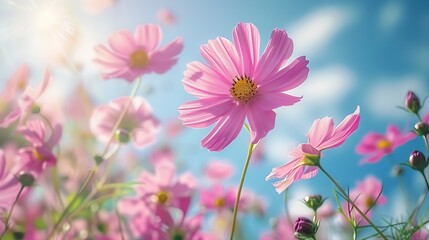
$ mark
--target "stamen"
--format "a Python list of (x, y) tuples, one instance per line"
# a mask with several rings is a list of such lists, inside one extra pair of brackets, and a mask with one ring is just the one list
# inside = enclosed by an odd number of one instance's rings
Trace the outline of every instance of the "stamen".
[(129, 63), (132, 68), (144, 68), (147, 64), (149, 59), (147, 54), (144, 50), (140, 49), (138, 49), (130, 55), (129, 59)]
[(257, 86), (253, 80), (249, 77), (245, 75), (244, 76), (236, 77), (233, 81), (233, 85), (230, 89), (230, 93), (233, 98), (238, 101), (249, 102), (257, 93)]

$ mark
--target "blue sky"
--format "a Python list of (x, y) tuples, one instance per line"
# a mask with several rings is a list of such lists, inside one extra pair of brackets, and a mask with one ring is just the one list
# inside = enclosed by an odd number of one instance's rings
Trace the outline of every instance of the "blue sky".
[[(328, 1), (284, 1), (280, 0), (262, 1), (240, 1), (162, 0), (158, 1), (134, 0), (120, 0), (114, 5), (95, 15), (85, 14), (79, 1), (55, 1), (59, 5), (65, 4), (71, 18), (79, 30), (79, 39), (76, 47), (69, 57), (71, 63), (60, 65), (53, 64), (42, 54), (44, 49), (34, 49), (32, 32), (25, 31), (12, 35), (10, 26), (21, 26), (17, 20), (20, 10), (3, 1), (0, 6), (0, 81), (2, 85), (20, 63), (27, 62), (32, 70), (33, 81), (38, 81), (44, 67), (48, 65), (53, 69), (56, 87), (66, 94), (70, 87), (80, 82), (89, 88), (95, 101), (102, 104), (117, 96), (127, 95), (133, 86), (120, 80), (102, 81), (93, 62), (93, 48), (96, 44), (105, 43), (112, 32), (125, 28), (133, 31), (137, 24), (148, 23), (159, 23), (156, 14), (159, 9), (166, 8), (175, 13), (178, 19), (173, 26), (162, 24), (164, 44), (177, 36), (183, 36), (185, 47), (176, 66), (165, 75), (149, 75), (143, 77), (144, 87), (152, 89), (150, 94), (144, 93), (159, 118), (165, 122), (177, 117), (179, 105), (194, 98), (183, 90), (181, 80), (187, 63), (196, 60), (202, 61), (198, 47), (219, 35), (231, 39), (232, 30), (238, 22), (252, 22), (258, 27), (261, 35), (261, 51), (264, 49), (273, 28), (285, 29), (294, 41), (295, 50), (292, 59), (304, 55), (309, 59), (310, 72), (307, 82), (291, 92), (297, 95), (303, 95), (303, 100), (293, 107), (278, 109), (275, 129), (262, 141), (266, 151), (263, 163), (250, 167), (245, 186), (264, 196), (269, 204), (268, 216), (276, 216), (283, 207), (283, 197), (276, 194), (274, 188), (264, 180), (271, 168), (287, 161), (288, 151), (297, 144), (306, 141), (305, 134), (316, 117), (332, 116), (337, 124), (360, 105), (362, 118), (358, 131), (339, 148), (327, 151), (322, 164), (345, 186), (353, 187), (357, 181), (369, 174), (375, 175), (383, 181), (386, 194), (390, 197), (398, 195), (398, 181), (389, 176), (392, 161), (398, 163), (407, 160), (410, 152), (416, 149), (425, 150), (421, 140), (414, 140), (400, 148), (394, 155), (394, 160), (385, 158), (379, 164), (358, 166), (360, 156), (356, 156), (354, 149), (359, 140), (369, 131), (384, 132), (389, 123), (397, 124), (401, 129), (408, 130), (414, 123), (415, 119), (395, 106), (402, 106), (407, 90), (414, 90), (422, 99), (429, 94), (429, 2), (419, 1)], [(197, 174), (210, 159), (223, 159), (232, 161), (240, 173), (249, 139), (245, 131), (223, 152), (211, 153), (199, 146), (199, 142), (209, 130), (187, 129), (174, 144), (186, 166)], [(323, 175), (319, 174), (316, 178), (294, 184), (291, 188), (292, 200), (296, 206), (302, 205), (297, 199), (303, 198), (305, 193), (319, 193), (332, 197), (332, 187)], [(416, 199), (423, 183), (417, 174), (407, 171), (405, 182), (410, 185)], [(390, 203), (380, 211), (386, 213), (398, 206), (393, 197)], [(81, 73), (72, 70), (71, 64), (84, 66)], [(259, 231), (269, 225), (255, 221), (260, 227), (251, 231)], [(235, 176), (230, 183), (238, 183), (239, 176)], [(64, 94), (57, 94), (57, 98), (64, 100)], [(427, 106), (423, 113), (429, 113)]]

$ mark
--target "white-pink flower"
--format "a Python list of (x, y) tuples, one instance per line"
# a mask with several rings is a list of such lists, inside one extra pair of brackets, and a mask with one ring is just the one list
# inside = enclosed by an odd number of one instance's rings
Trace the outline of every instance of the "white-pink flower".
[(159, 129), (159, 121), (152, 115), (152, 109), (147, 101), (143, 98), (138, 96), (133, 98), (127, 97), (121, 97), (114, 100), (105, 105), (102, 105), (94, 109), (93, 113), (90, 120), (90, 129), (97, 139), (102, 142), (108, 142), (111, 137), (114, 126), (116, 122), (119, 118), (123, 110), (130, 104), (127, 112), (120, 124), (117, 133), (125, 135), (133, 142), (136, 147), (141, 148), (155, 141), (156, 136), (155, 136)]
[(291, 153), (292, 160), (285, 164), (272, 169), (271, 173), (266, 177), (266, 181), (273, 178), (283, 178), (283, 179), (274, 183), (277, 192), (280, 193), (292, 184), (292, 182), (302, 179), (306, 179), (314, 177), (317, 173), (319, 167), (309, 164), (308, 161), (319, 160), (322, 151), (326, 149), (333, 148), (341, 145), (357, 128), (359, 124), (360, 118), (359, 113), (361, 108), (357, 107), (354, 113), (348, 115), (336, 128), (332, 119), (333, 118), (327, 117), (315, 120), (307, 134), (308, 143), (301, 144), (294, 148)]

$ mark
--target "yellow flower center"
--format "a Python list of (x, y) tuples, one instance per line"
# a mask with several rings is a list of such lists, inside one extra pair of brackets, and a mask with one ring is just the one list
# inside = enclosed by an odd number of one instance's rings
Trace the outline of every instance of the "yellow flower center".
[(216, 200), (215, 198), (214, 205), (219, 208), (225, 206), (226, 203), (224, 198), (217, 198)]
[(250, 77), (244, 76), (241, 77), (236, 77), (233, 81), (233, 85), (230, 89), (230, 93), (233, 98), (238, 101), (242, 101), (247, 102), (251, 100), (257, 93), (257, 86), (253, 80)]
[(157, 202), (163, 205), (165, 205), (169, 199), (169, 193), (165, 191), (161, 191), (157, 193), (154, 199)]
[(380, 149), (385, 149), (391, 146), (391, 143), (388, 141), (384, 139), (380, 140), (377, 142), (377, 147)]
[(138, 49), (130, 55), (129, 59), (129, 63), (132, 68), (143, 68), (147, 65), (148, 61), (149, 60), (148, 55), (144, 50), (140, 49)]
[(368, 208), (372, 207), (375, 203), (374, 199), (370, 197), (367, 197), (365, 200), (365, 206)]
[(39, 153), (36, 148), (33, 148), (32, 151), (32, 153), (34, 157), (35, 158), (40, 161), (43, 161), (44, 160), (44, 156), (43, 158), (42, 154)]

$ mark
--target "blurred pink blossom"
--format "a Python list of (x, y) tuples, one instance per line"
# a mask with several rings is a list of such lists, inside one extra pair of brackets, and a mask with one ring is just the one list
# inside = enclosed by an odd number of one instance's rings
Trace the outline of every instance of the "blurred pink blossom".
[[(9, 171), (8, 170), (5, 153), (3, 149), (0, 149), (0, 205), (0, 215), (4, 212), (9, 210), (12, 204), (16, 197), (20, 187), (20, 183), (19, 183), (14, 175)], [(2, 229), (1, 225), (2, 221), (0, 221), (0, 230), (3, 230)]]
[(150, 163), (154, 166), (159, 163), (161, 163), (165, 161), (169, 162), (173, 162), (174, 160), (174, 153), (170, 146), (163, 146), (161, 147), (156, 149), (152, 151), (151, 152), (149, 158)]
[(10, 79), (6, 82), (6, 86), (0, 94), (0, 99), (4, 101), (11, 101), (13, 98), (18, 97), (18, 93), (26, 88), (28, 84), (29, 73), (29, 69), (27, 64), (22, 64), (15, 72)]
[(108, 142), (112, 135), (113, 128), (121, 113), (128, 105), (132, 101), (130, 106), (125, 116), (119, 126), (118, 130), (123, 132), (129, 135), (130, 139), (137, 148), (142, 148), (155, 141), (156, 136), (155, 136), (159, 129), (159, 121), (153, 116), (151, 107), (144, 98), (138, 96), (133, 98), (125, 96), (113, 100), (107, 104), (99, 106), (95, 108), (90, 119), (90, 129), (97, 139), (102, 142)]
[(98, 66), (102, 73), (102, 79), (122, 78), (129, 82), (133, 81), (138, 77), (144, 74), (153, 73), (162, 74), (169, 70), (178, 60), (177, 55), (182, 51), (183, 45), (181, 37), (175, 39), (165, 46), (157, 48), (162, 38), (162, 33), (159, 25), (152, 24), (138, 25), (133, 35), (129, 31), (125, 30), (118, 31), (109, 37), (109, 43), (110, 49), (101, 44), (95, 47), (96, 56), (94, 61)]
[(238, 135), (242, 128), (246, 118), (250, 124), (251, 140), (254, 145), (274, 128), (276, 113), (272, 110), (282, 106), (290, 106), (300, 101), (301, 97), (292, 96), (283, 92), (295, 88), (304, 82), (308, 75), (307, 60), (302, 56), (285, 67), (286, 62), (292, 54), (293, 46), (292, 41), (284, 30), (277, 29), (273, 30), (268, 44), (263, 54), (259, 56), (260, 35), (258, 30), (252, 23), (239, 23), (233, 30), (233, 43), (221, 36), (201, 46), (200, 51), (207, 64), (196, 61), (189, 63), (184, 74), (183, 84), (186, 91), (199, 99), (184, 104), (179, 107), (180, 118), (185, 126), (196, 128), (204, 128), (214, 124), (216, 125), (201, 142), (201, 145), (211, 151), (220, 151), (230, 144)]
[(291, 154), (292, 160), (285, 164), (272, 169), (271, 173), (266, 177), (266, 181), (273, 178), (283, 178), (283, 179), (274, 183), (277, 192), (280, 193), (290, 186), (295, 180), (312, 178), (316, 175), (318, 170), (317, 166), (307, 166), (304, 162), (308, 156), (319, 158), (323, 150), (340, 146), (358, 127), (360, 119), (360, 109), (358, 105), (355, 112), (345, 117), (345, 118), (336, 128), (332, 119), (333, 118), (327, 117), (315, 120), (307, 134), (308, 143), (299, 145), (292, 150)]
[[(226, 189), (220, 184), (218, 183), (213, 185), (209, 188), (201, 189), (200, 192), (200, 205), (208, 210), (215, 211), (220, 211), (233, 209), (235, 204), (236, 196), (236, 189), (231, 187)], [(239, 206), (243, 208), (243, 205)]]
[(359, 154), (365, 155), (367, 156), (360, 161), (361, 164), (368, 163), (375, 163), (385, 156), (391, 153), (398, 147), (404, 144), (416, 136), (413, 132), (403, 133), (394, 125), (389, 125), (386, 130), (386, 134), (381, 134), (374, 132), (370, 132), (365, 135), (359, 143), (356, 148), (356, 152)]
[[(372, 208), (378, 205), (383, 205), (387, 202), (387, 198), (382, 194), (382, 184), (376, 177), (369, 175), (362, 181), (358, 182), (356, 187), (350, 191), (349, 197), (355, 204), (359, 209), (365, 213), (368, 218), (370, 218), (372, 214)], [(346, 202), (343, 207), (343, 209), (348, 216), (354, 218), (359, 225), (367, 223), (362, 217), (351, 205)]]
[(292, 223), (291, 223), (285, 218), (279, 218), (275, 224), (272, 230), (262, 234), (259, 240), (276, 240), (293, 239), (294, 237), (294, 231)]
[(213, 181), (222, 181), (227, 179), (233, 176), (235, 170), (233, 165), (227, 162), (223, 161), (209, 161), (207, 165), (205, 166), (204, 171), (204, 176)]
[(165, 24), (169, 25), (173, 25), (177, 20), (176, 16), (171, 10), (167, 9), (160, 9), (157, 13), (157, 17), (159, 21)]

